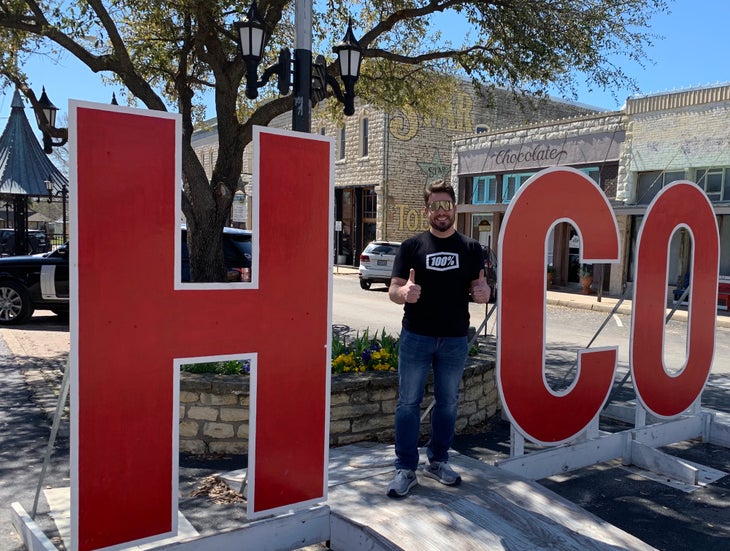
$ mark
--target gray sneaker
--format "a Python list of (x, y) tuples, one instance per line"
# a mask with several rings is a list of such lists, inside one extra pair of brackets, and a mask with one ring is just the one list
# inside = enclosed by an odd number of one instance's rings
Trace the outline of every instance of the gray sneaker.
[(418, 484), (417, 478), (414, 471), (407, 469), (397, 469), (394, 477), (388, 487), (387, 494), (390, 497), (402, 497), (406, 496), (411, 488)]
[(445, 485), (456, 486), (461, 483), (461, 478), (450, 466), (447, 462), (433, 462), (424, 467), (424, 475), (437, 481)]

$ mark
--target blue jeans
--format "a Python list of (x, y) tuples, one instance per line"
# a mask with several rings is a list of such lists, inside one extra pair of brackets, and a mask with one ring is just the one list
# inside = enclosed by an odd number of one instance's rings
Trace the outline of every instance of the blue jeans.
[(420, 408), (424, 394), (427, 375), (433, 368), (435, 405), (431, 413), (431, 437), (427, 447), (427, 456), (430, 461), (448, 461), (448, 450), (452, 444), (457, 413), (458, 393), (468, 349), (467, 337), (450, 337), (444, 338), (424, 336), (401, 329), (398, 355), (399, 395), (395, 416), (395, 468), (416, 470), (419, 460), (418, 446), (420, 423)]

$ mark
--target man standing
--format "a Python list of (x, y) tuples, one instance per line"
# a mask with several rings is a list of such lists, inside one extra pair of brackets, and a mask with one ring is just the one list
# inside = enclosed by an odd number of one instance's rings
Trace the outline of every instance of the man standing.
[(457, 232), (454, 226), (456, 214), (455, 188), (441, 179), (428, 184), (424, 192), (425, 212), (428, 217), (430, 229), (403, 242), (396, 257), (388, 296), (395, 303), (404, 305), (404, 314), (399, 343), (399, 395), (395, 417), (396, 475), (388, 487), (387, 496), (404, 497), (417, 483), (416, 471), (419, 460), (418, 446), (420, 423), (420, 407), (429, 370), (433, 369), (435, 405), (431, 417), (431, 437), (427, 447), (428, 465), (424, 467), (424, 475), (447, 485), (458, 485), (462, 478), (448, 465), (448, 451), (452, 443), (457, 412), (458, 391), (468, 351), (469, 298), (478, 303), (488, 303), (491, 291), (485, 279), (482, 247), (477, 241)]

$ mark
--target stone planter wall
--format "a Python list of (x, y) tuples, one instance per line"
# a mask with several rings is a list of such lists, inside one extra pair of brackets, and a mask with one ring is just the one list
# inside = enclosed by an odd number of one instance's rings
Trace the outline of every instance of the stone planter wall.
[[(248, 376), (230, 376), (182, 373), (180, 385), (180, 452), (196, 455), (243, 454), (248, 450), (249, 380)], [(341, 374), (332, 376), (331, 388), (330, 445), (334, 446), (363, 441), (392, 441), (397, 392), (397, 374), (393, 372), (383, 373), (374, 372), (366, 374)], [(470, 357), (464, 373), (460, 394), (459, 413), (456, 425), (457, 433), (475, 429), (495, 415), (498, 409), (498, 397), (494, 359), (485, 355)], [(424, 411), (431, 402), (433, 394), (432, 382), (429, 378), (423, 404)], [(422, 425), (422, 434), (428, 433), (430, 419), (428, 416)]]

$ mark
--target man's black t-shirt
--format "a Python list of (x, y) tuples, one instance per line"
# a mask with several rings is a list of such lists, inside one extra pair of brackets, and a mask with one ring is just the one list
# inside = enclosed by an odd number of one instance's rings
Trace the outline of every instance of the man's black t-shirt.
[(417, 303), (406, 303), (404, 307), (403, 328), (421, 335), (440, 337), (459, 337), (468, 335), (469, 315), (468, 305), (471, 282), (479, 277), (479, 271), (485, 267), (481, 245), (477, 241), (457, 232), (446, 238), (436, 237), (428, 231), (408, 239), (402, 243), (394, 263), (393, 276), (408, 280), (411, 268), (415, 270), (415, 282), (421, 286), (421, 294)]

